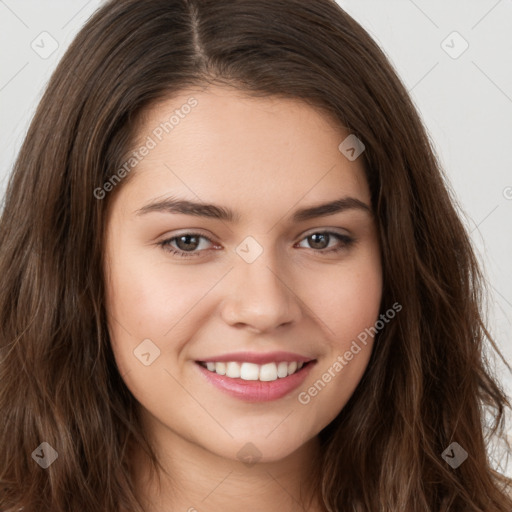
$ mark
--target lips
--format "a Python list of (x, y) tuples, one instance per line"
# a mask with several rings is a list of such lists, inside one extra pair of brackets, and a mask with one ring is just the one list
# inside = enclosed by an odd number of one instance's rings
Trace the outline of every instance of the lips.
[(263, 354), (244, 352), (219, 355), (196, 362), (196, 366), (209, 384), (229, 395), (247, 401), (256, 402), (276, 400), (289, 394), (303, 383), (312, 368), (317, 360), (301, 355), (288, 352), (276, 352)]

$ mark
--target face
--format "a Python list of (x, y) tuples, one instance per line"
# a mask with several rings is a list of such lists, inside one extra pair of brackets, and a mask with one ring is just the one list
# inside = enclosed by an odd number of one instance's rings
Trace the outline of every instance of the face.
[[(349, 134), (323, 113), (296, 99), (249, 98), (237, 91), (212, 86), (204, 91), (189, 90), (146, 111), (138, 133), (138, 160), (127, 183), (121, 183), (110, 205), (105, 244), (106, 303), (112, 347), (121, 376), (139, 404), (145, 421), (162, 440), (187, 441), (215, 455), (234, 460), (247, 455), (261, 457), (261, 462), (281, 459), (302, 447), (334, 419), (353, 393), (367, 365), (373, 345), (372, 336), (360, 336), (378, 320), (382, 279), (378, 238), (361, 158), (349, 159), (337, 148)], [(337, 201), (336, 207), (314, 208)]]

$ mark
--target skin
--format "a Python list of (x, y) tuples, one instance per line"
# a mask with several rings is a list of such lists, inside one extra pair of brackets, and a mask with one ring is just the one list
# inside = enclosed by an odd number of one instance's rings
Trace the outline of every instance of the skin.
[[(106, 303), (112, 347), (120, 374), (139, 403), (144, 426), (172, 480), (163, 474), (160, 487), (149, 476), (143, 454), (135, 454), (133, 467), (138, 490), (147, 502), (148, 510), (217, 511), (237, 510), (279, 512), (297, 510), (301, 500), (313, 499), (307, 510), (320, 510), (317, 491), (309, 489), (315, 456), (319, 454), (318, 433), (334, 419), (352, 395), (367, 366), (373, 343), (372, 339), (309, 403), (302, 405), (297, 394), (313, 385), (350, 346), (360, 333), (377, 321), (382, 291), (382, 272), (376, 226), (372, 214), (362, 209), (353, 209), (297, 223), (290, 222), (294, 210), (350, 196), (372, 206), (361, 157), (351, 162), (337, 148), (349, 133), (324, 113), (296, 99), (251, 98), (234, 89), (211, 85), (207, 90), (188, 89), (146, 111), (138, 131), (138, 143), (143, 141), (193, 95), (199, 103), (135, 168), (130, 180), (120, 185), (110, 203), (105, 243)], [(262, 403), (246, 402), (223, 393), (203, 379), (195, 362), (209, 356), (246, 350), (255, 352), (290, 351), (318, 360), (304, 384), (282, 399)], [(166, 212), (135, 213), (148, 203), (170, 195), (231, 208), (241, 217), (237, 223)], [(197, 232), (211, 239), (195, 238), (197, 256), (182, 260), (157, 243), (188, 232)], [(264, 251), (250, 264), (234, 251), (247, 236), (253, 237)], [(160, 356), (146, 367), (134, 354), (134, 349), (147, 338), (159, 348)], [(337, 253), (321, 254), (327, 249), (344, 245), (334, 236), (314, 241), (308, 236), (329, 231), (353, 237), (356, 242)], [(255, 465), (245, 465), (236, 455), (249, 442), (256, 446), (262, 459)], [(187, 246), (175, 239), (171, 247), (185, 251)]]

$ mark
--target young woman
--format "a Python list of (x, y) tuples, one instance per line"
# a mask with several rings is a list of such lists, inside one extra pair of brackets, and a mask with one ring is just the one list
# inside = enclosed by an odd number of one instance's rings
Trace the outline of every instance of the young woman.
[(363, 29), (331, 0), (112, 0), (98, 10), (76, 37), (54, 74), (32, 122), (10, 180), (0, 224), (0, 359), (2, 427), (0, 434), (0, 509), (5, 512), (104, 512), (209, 511), (510, 512), (510, 481), (493, 468), (487, 453), (488, 440), (502, 434), (507, 398), (486, 365), (483, 350), (487, 340), (497, 350), (481, 318), (482, 279), (468, 236), (461, 223), (420, 119), (386, 57)]

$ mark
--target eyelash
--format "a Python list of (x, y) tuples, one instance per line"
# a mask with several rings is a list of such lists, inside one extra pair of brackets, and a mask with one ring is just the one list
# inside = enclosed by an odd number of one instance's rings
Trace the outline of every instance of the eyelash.
[[(170, 246), (170, 243), (183, 236), (189, 236), (203, 238), (207, 240), (211, 243), (213, 243), (209, 238), (199, 233), (189, 232), (161, 241), (156, 245), (160, 246), (165, 251), (184, 259), (200, 256), (202, 251), (188, 252), (175, 249)], [(331, 231), (318, 231), (309, 234), (300, 241), (306, 239), (315, 234), (332, 235), (338, 239), (342, 244), (337, 247), (326, 249), (311, 249), (314, 251), (322, 255), (337, 253), (348, 248), (355, 242), (354, 238)]]

